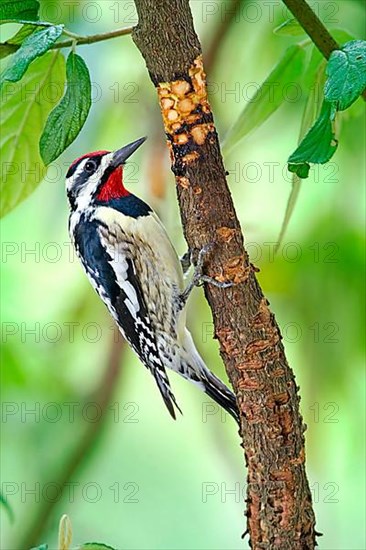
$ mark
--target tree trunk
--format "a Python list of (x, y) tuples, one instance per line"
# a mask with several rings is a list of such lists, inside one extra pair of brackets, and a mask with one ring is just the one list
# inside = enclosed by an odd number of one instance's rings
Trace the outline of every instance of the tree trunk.
[(172, 169), (175, 175), (184, 233), (190, 249), (198, 252), (206, 243), (215, 243), (215, 247), (207, 259), (206, 273), (220, 281), (233, 281), (235, 285), (225, 290), (205, 284), (205, 294), (212, 310), (215, 332), (227, 373), (236, 394), (241, 417), (241, 429), (246, 464), (248, 468), (246, 511), (251, 548), (259, 549), (277, 548), (283, 550), (313, 549), (315, 544), (315, 520), (305, 468), (304, 427), (299, 410), (299, 398), (293, 373), (288, 365), (281, 340), (280, 330), (257, 281), (255, 271), (243, 246), (243, 238), (227, 183), (219, 143), (207, 94), (200, 44), (194, 29), (188, 0), (135, 0), (139, 22), (133, 33), (133, 39), (145, 59), (150, 76), (157, 89), (171, 159)]

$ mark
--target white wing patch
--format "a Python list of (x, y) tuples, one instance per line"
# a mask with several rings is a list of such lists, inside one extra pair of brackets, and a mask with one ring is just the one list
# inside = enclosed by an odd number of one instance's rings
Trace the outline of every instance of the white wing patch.
[(126, 296), (124, 302), (134, 320), (139, 337), (141, 349), (150, 362), (160, 366), (162, 365), (160, 357), (156, 345), (154, 332), (149, 324), (149, 320), (145, 317), (141, 315), (141, 307), (136, 289), (130, 281), (128, 271), (131, 266), (136, 276), (135, 267), (131, 258), (128, 258), (124, 248), (123, 242), (115, 243), (111, 243), (104, 238), (102, 232), (100, 234), (101, 241), (111, 259), (109, 262), (114, 272), (118, 285), (124, 292)]
[(128, 279), (128, 264), (125, 256), (118, 254), (118, 262), (114, 257), (113, 251), (112, 251), (110, 246), (109, 248), (106, 242), (102, 243), (106, 246), (108, 252), (112, 258), (110, 263), (115, 273), (117, 282), (121, 289), (125, 292), (126, 296), (124, 302), (133, 317), (136, 322), (138, 318), (137, 315), (140, 310), (140, 307), (136, 291), (133, 286)]

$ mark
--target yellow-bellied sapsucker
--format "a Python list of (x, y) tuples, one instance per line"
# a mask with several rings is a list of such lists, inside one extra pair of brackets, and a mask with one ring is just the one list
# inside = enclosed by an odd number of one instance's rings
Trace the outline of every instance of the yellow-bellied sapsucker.
[[(126, 190), (123, 184), (123, 164), (146, 139), (142, 138), (114, 152), (99, 151), (82, 156), (71, 165), (66, 176), (67, 193), (70, 206), (69, 231), (77, 253), (91, 283), (109, 310), (124, 337), (154, 377), (170, 414), (175, 418), (174, 404), (180, 411), (171, 389), (166, 370), (167, 366), (198, 386), (233, 416), (238, 422), (238, 410), (234, 394), (206, 367), (195, 346), (190, 333), (187, 329), (184, 305), (193, 284), (184, 289), (183, 272), (179, 259), (160, 220), (147, 204)], [(194, 283), (199, 279), (196, 275)]]

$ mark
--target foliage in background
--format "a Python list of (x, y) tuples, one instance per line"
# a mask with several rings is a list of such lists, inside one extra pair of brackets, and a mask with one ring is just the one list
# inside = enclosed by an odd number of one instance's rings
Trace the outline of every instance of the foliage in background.
[[(296, 211), (296, 223), (274, 257), (271, 253), (290, 181), (280, 177), (265, 179), (263, 162), (284, 158), (293, 145), (296, 128), (292, 122), (304, 107), (299, 143), (319, 115), (326, 65), (317, 49), (309, 47), (301, 86), (310, 93), (293, 106), (285, 102), (266, 119), (266, 126), (257, 123), (241, 152), (239, 146), (225, 157), (234, 199), (247, 234), (252, 261), (261, 268), (260, 279), (284, 330), (284, 344), (296, 369), (302, 395), (302, 409), (307, 425), (307, 450), (312, 488), (325, 547), (337, 549), (366, 547), (362, 525), (363, 450), (360, 436), (364, 345), (362, 301), (365, 293), (358, 281), (364, 272), (364, 236), (361, 223), (360, 182), (362, 178), (362, 145), (365, 141), (356, 104), (343, 113), (342, 140), (332, 171), (311, 171), (309, 180), (302, 190), (302, 208)], [(110, 329), (107, 317), (83, 279), (67, 248), (66, 217), (62, 171), (56, 181), (47, 181), (27, 200), (2, 221), (2, 235), (8, 255), (3, 267), (3, 321), (17, 326), (19, 331), (3, 340), (2, 400), (18, 405), (20, 412), (9, 416), (3, 427), (3, 479), (33, 486), (57, 482), (87, 423), (80, 412), (102, 377)], [(215, 413), (203, 420), (204, 400), (173, 378), (187, 404), (183, 421), (175, 425), (165, 418), (140, 365), (131, 355), (123, 363), (123, 383), (118, 384), (102, 443), (94, 444), (88, 461), (72, 480), (81, 486), (97, 481), (104, 491), (99, 502), (89, 502), (78, 493), (71, 503), (65, 491), (56, 500), (51, 520), (45, 524), (39, 542), (56, 540), (58, 518), (67, 505), (80, 540), (108, 540), (114, 547), (143, 548), (242, 548), (243, 542), (231, 532), (242, 528), (241, 453), (232, 451), (234, 438), (229, 422)], [(160, 128), (154, 110), (154, 91), (145, 85), (145, 72), (133, 45), (105, 45), (84, 54), (96, 82), (107, 81), (101, 101), (94, 104), (86, 123), (90, 124), (64, 155), (62, 168), (81, 152), (126, 143), (135, 133), (156, 135)], [(2, 92), (9, 115), (21, 97), (21, 83), (33, 88), (54, 58), (49, 82), (59, 83), (57, 96), (45, 104), (41, 87), (38, 104), (29, 100), (27, 115), (14, 113), (14, 129), (22, 127), (13, 164), (28, 163), (29, 180), (17, 173), (8, 175), (9, 187), (2, 188), (3, 197), (12, 209), (15, 188), (22, 199), (33, 191), (46, 173), (32, 172), (31, 158), (43, 166), (37, 147), (47, 119), (64, 94), (65, 61), (57, 49), (34, 60), (19, 83), (5, 83)], [(244, 70), (259, 83), (282, 56), (281, 45), (269, 36), (272, 26), (283, 21), (278, 13), (275, 23), (258, 26), (242, 19), (234, 24), (212, 78), (232, 74), (231, 82), (244, 81)], [(30, 497), (23, 501), (19, 492), (5, 495), (15, 513), (15, 527), (9, 522), (6, 511), (1, 507), (4, 547), (17, 544), (39, 513), (40, 504)], [(222, 377), (223, 373), (210, 330), (211, 320), (198, 291), (187, 311), (203, 356)], [(132, 181), (129, 185), (149, 198), (150, 178), (169, 179), (167, 172), (156, 173), (166, 162), (158, 163), (154, 149), (131, 167)], [(50, 422), (41, 412), (50, 403), (79, 403), (74, 422)], [(173, 185), (161, 208), (175, 243), (184, 251), (181, 241)], [(241, 108), (232, 98), (220, 103), (216, 94), (215, 117), (223, 130), (240, 115)], [(262, 168), (263, 178), (253, 184), (233, 175), (236, 165), (244, 169), (254, 158)], [(203, 26), (199, 3), (192, 3), (199, 32), (207, 44), (220, 17), (220, 11)], [(63, 328), (62, 336), (55, 340), (23, 334), (22, 323), (31, 330), (53, 324)], [(363, 28), (350, 3), (344, 6), (353, 35), (334, 36), (343, 44), (354, 39)], [(93, 343), (82, 337), (82, 328), (91, 322), (103, 328), (102, 338)], [(125, 502), (124, 482), (138, 483), (137, 502)], [(39, 422), (31, 416), (21, 417), (22, 403), (31, 409), (35, 403), (41, 404)], [(22, 25), (22, 36), (6, 42), (20, 43), (40, 26)], [(265, 111), (273, 104), (257, 100), (246, 108)], [(25, 20), (33, 19), (35, 2), (21, 2), (32, 10), (19, 16)], [(78, 323), (72, 343), (66, 333), (68, 321)], [(123, 482), (117, 503), (111, 488), (117, 479)], [(86, 35), (91, 30), (81, 18), (75, 21)], [(252, 40), (243, 52), (243, 27)], [(62, 256), (52, 264), (51, 250), (62, 250)], [(15, 52), (10, 46), (1, 45), (0, 52)], [(32, 138), (27, 133), (31, 119), (34, 123)], [(230, 68), (226, 60), (230, 54), (236, 61)], [(30, 141), (29, 157), (21, 156)], [(101, 20), (97, 32), (109, 25)], [(181, 440), (191, 443), (182, 451)], [(178, 502), (183, 514), (175, 514)], [(116, 77), (116, 64), (123, 75)]]
[[(288, 170), (294, 174), (293, 191), (290, 197), (278, 242), (278, 247), (287, 227), (298, 196), (299, 178), (308, 178), (311, 164), (324, 164), (331, 159), (338, 146), (335, 128), (336, 112), (346, 110), (361, 94), (366, 87), (366, 41), (352, 40), (343, 44), (342, 49), (333, 52), (327, 64), (326, 73), (328, 77), (324, 90), (324, 100), (319, 116), (288, 160)], [(16, 196), (3, 197), (1, 215), (6, 213), (27, 196), (41, 182), (45, 166), (56, 160), (77, 137), (84, 125), (91, 106), (91, 85), (89, 71), (83, 59), (74, 53), (70, 53), (66, 66), (66, 78), (67, 86), (64, 96), (48, 116), (39, 141), (40, 153), (43, 162), (32, 187), (25, 185), (23, 189), (7, 193)], [(283, 87), (287, 82), (297, 83), (302, 79), (306, 61), (305, 49), (312, 43), (310, 39), (288, 47), (284, 56), (259, 88), (227, 134), (223, 146), (223, 153), (227, 154), (250, 132), (261, 125), (280, 107), (284, 100)], [(1, 56), (8, 55), (9, 44), (21, 45), (0, 77), (0, 87), (7, 81), (16, 82), (20, 80), (34, 59), (45, 54), (62, 34), (73, 36), (64, 26), (43, 22), (39, 23), (38, 2), (25, 3), (11, 0), (4, 5), (0, 15), (0, 22), (23, 21), (23, 26), (13, 39), (0, 45)], [(296, 36), (303, 34), (300, 25), (292, 18), (277, 27), (274, 32), (280, 35)], [(12, 164), (18, 144), (15, 138), (7, 152), (11, 159), (8, 163), (9, 169), (4, 178), (4, 186), (9, 189), (17, 189), (12, 180)], [(31, 162), (34, 157), (34, 146), (28, 150), (24, 143), (20, 154)], [(319, 66), (313, 65), (310, 77), (314, 87)], [(46, 27), (41, 30), (33, 30), (37, 24)], [(12, 126), (16, 127), (18, 120), (11, 119)], [(24, 21), (24, 14), (28, 14), (29, 21)], [(13, 95), (5, 91), (5, 98)], [(9, 109), (5, 102), (5, 112)], [(74, 47), (78, 44), (75, 37)]]
[[(63, 515), (60, 520), (59, 526), (58, 543), (58, 550), (71, 550), (71, 546), (73, 537), (71, 521), (67, 515)], [(112, 547), (102, 543), (91, 542), (87, 542), (77, 546), (74, 550), (114, 550)], [(48, 544), (40, 544), (42, 545), (33, 548), (30, 550), (48, 550), (49, 547)]]
[(75, 140), (84, 124), (88, 115), (91, 105), (91, 84), (89, 72), (85, 63), (81, 57), (71, 51), (67, 59), (66, 66), (66, 75), (67, 87), (64, 95), (60, 102), (49, 115), (40, 140), (40, 152), (45, 165), (49, 164), (60, 156), (65, 149)]
[[(62, 93), (64, 78), (64, 57), (58, 52), (49, 52), (35, 60), (21, 81), (16, 83), (5, 83), (2, 89), (2, 95), (4, 99), (1, 104), (2, 119), (1, 124), (1, 133), (3, 137), (0, 150), (3, 169), (1, 187), (1, 216), (5, 215), (31, 194), (46, 175), (46, 170), (41, 158), (39, 150), (39, 141), (51, 109), (58, 101)], [(23, 177), (20, 172), (19, 167), (23, 167)], [(29, 93), (23, 94), (25, 89), (29, 89)], [(49, 90), (53, 91), (51, 96)]]
[(354, 103), (366, 88), (366, 41), (355, 40), (345, 43), (341, 50), (335, 50), (331, 55), (326, 68), (327, 79), (324, 90), (324, 98), (320, 114), (318, 119), (305, 136), (296, 150), (288, 159), (289, 170), (301, 178), (307, 178), (309, 174), (310, 164), (323, 164), (329, 161), (337, 149), (338, 143), (335, 133), (334, 125), (337, 111), (344, 111)]
[(10, 520), (13, 521), (14, 521), (14, 515), (12, 509), (7, 500), (0, 492), (0, 508), (3, 507), (1, 508), (5, 509), (7, 513)]

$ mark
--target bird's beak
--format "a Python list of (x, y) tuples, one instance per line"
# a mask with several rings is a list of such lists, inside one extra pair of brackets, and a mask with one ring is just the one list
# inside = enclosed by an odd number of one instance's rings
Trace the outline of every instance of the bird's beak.
[(111, 163), (111, 166), (116, 168), (121, 165), (124, 164), (127, 159), (144, 143), (147, 138), (143, 137), (129, 144), (114, 152)]

